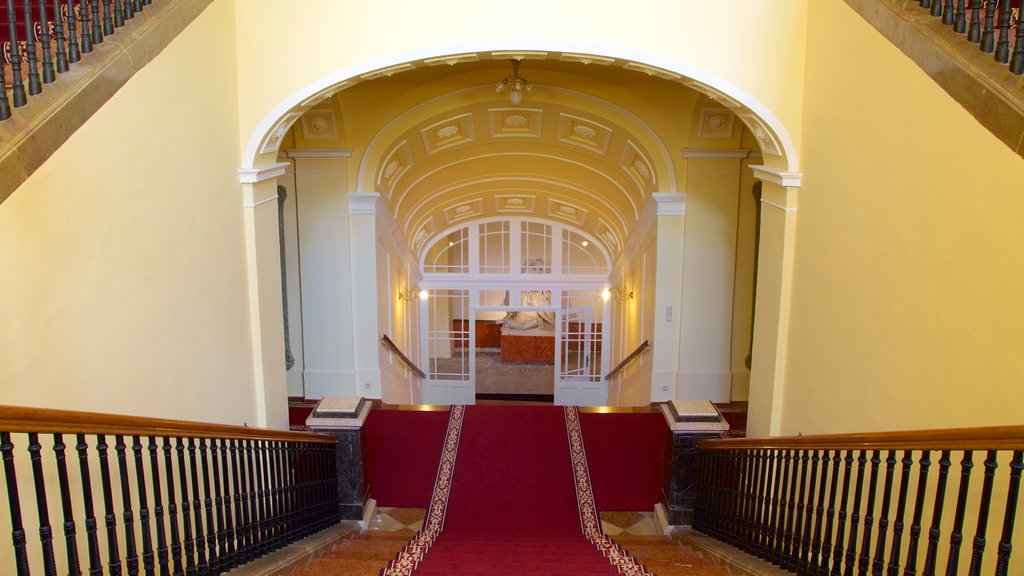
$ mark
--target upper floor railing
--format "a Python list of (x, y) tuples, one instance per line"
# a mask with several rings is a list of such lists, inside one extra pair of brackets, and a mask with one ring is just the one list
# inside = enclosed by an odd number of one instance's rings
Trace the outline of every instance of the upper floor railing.
[[(929, 431), (700, 441), (694, 528), (798, 574), (862, 575), (959, 574), (1009, 574), (1024, 457), (1024, 426)], [(964, 538), (973, 530), (968, 559), (961, 560)], [(989, 539), (998, 539), (995, 554), (985, 555)], [(983, 467), (980, 479), (973, 470), (977, 460)]]
[(0, 28), (0, 45), (3, 49), (0, 64), (0, 121), (11, 117), (12, 109), (27, 105), (29, 97), (42, 93), (44, 85), (55, 82), (60, 74), (66, 73), (98, 44), (111, 35), (151, 4), (152, 0), (5, 0), (0, 6), (5, 14), (6, 22)]
[(965, 35), (968, 41), (979, 45), (980, 50), (986, 53), (991, 53), (997, 62), (1008, 65), (1010, 72), (1019, 75), (1024, 74), (1024, 27), (1018, 25), (1020, 4), (1019, 0), (918, 0), (920, 7), (929, 10), (931, 14), (953, 29), (956, 33)]
[[(327, 435), (68, 411), (0, 406), (0, 446), (9, 514), (0, 514), (0, 532), (13, 535), (10, 546), (0, 546), (0, 574), (78, 575), (103, 573), (120, 574), (123, 566), (129, 574), (220, 574), (339, 521), (334, 437)], [(63, 545), (54, 542), (54, 521), (61, 528)], [(59, 521), (51, 510), (60, 509)]]

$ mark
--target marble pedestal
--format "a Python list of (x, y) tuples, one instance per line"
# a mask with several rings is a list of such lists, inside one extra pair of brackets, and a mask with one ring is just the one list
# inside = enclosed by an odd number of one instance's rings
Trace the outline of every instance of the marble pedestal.
[(665, 474), (661, 504), (668, 524), (672, 526), (691, 525), (693, 518), (697, 465), (697, 444), (700, 440), (725, 437), (729, 429), (729, 425), (711, 402), (706, 400), (698, 401), (676, 400), (660, 405), (668, 424), (668, 438), (666, 443)]
[(353, 397), (324, 397), (306, 420), (306, 424), (314, 432), (334, 435), (337, 440), (336, 454), (337, 488), (339, 503), (339, 518), (345, 520), (363, 520), (369, 492), (365, 477), (365, 444), (362, 437), (362, 427), (371, 407), (370, 402), (363, 398)]

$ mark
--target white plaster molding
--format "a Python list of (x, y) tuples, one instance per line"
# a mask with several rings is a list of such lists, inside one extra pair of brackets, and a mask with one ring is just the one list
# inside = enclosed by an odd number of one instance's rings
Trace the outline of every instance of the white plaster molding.
[(284, 150), (285, 154), (290, 158), (297, 159), (344, 159), (351, 158), (353, 154), (353, 149), (349, 148), (327, 148), (305, 149), (297, 149), (293, 148)]
[(785, 187), (800, 187), (802, 183), (803, 172), (787, 172), (767, 166), (761, 165), (752, 165), (749, 167), (753, 170), (755, 178), (770, 183)]
[(761, 157), (760, 150), (742, 149), (716, 149), (694, 148), (681, 148), (683, 158), (688, 159), (743, 159), (752, 157), (756, 151), (757, 157)]
[(651, 195), (653, 200), (656, 204), (656, 214), (659, 216), (684, 216), (686, 212), (686, 197), (685, 193), (665, 192), (660, 193), (656, 192)]
[(253, 184), (284, 175), (289, 167), (290, 169), (290, 163), (284, 162), (280, 162), (257, 168), (244, 168), (238, 170), (240, 184)]
[(273, 202), (278, 200), (278, 195), (273, 196), (269, 197), (254, 203), (247, 203), (242, 206), (245, 208), (251, 209), (268, 203)]
[(776, 208), (781, 210), (785, 212), (797, 212), (797, 207), (787, 207), (776, 203), (766, 199), (762, 197), (761, 202), (762, 204)]
[(380, 199), (380, 194), (374, 193), (348, 193), (349, 209), (349, 215), (377, 215), (377, 203)]

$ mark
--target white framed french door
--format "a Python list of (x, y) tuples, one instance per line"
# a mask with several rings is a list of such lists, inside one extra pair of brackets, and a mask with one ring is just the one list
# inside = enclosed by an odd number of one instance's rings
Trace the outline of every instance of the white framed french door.
[(556, 362), (555, 405), (602, 406), (606, 404), (608, 394), (607, 385), (602, 376), (599, 354), (601, 338), (594, 329), (593, 310), (589, 305), (559, 310), (556, 337)]

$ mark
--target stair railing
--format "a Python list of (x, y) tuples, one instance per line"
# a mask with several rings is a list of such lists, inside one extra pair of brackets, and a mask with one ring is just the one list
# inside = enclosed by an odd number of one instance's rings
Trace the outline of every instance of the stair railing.
[(334, 437), (327, 435), (72, 411), (0, 406), (0, 452), (9, 513), (2, 513), (0, 532), (13, 535), (9, 546), (0, 546), (0, 574), (36, 575), (121, 573), (122, 567), (130, 574), (220, 574), (338, 522)]
[(0, 45), (3, 49), (0, 59), (0, 120), (10, 119), (13, 109), (26, 105), (29, 97), (42, 93), (44, 85), (55, 82), (60, 74), (66, 73), (98, 44), (111, 35), (151, 4), (152, 0), (6, 0), (0, 7), (6, 15), (6, 21), (0, 28)]
[[(997, 62), (1008, 65), (1010, 71), (1018, 75), (1024, 74), (1024, 27), (1019, 25), (1019, 6), (1015, 8), (1010, 0), (917, 0), (920, 7), (928, 10), (932, 16), (939, 18), (956, 33), (965, 35), (968, 41), (979, 45), (979, 49), (986, 53), (991, 53)], [(1011, 52), (1011, 36), (1013, 36), (1013, 47)]]
[(604, 377), (606, 381), (610, 380), (620, 372), (621, 372), (623, 368), (639, 356), (651, 346), (648, 340), (644, 340), (642, 343), (607, 373)]
[(414, 363), (386, 334), (381, 337), (381, 343), (390, 350), (413, 372), (422, 379), (426, 378), (427, 374)]
[[(699, 442), (697, 489), (693, 528), (789, 570), (802, 574), (972, 574), (1008, 575), (1024, 455), (1024, 426), (1001, 427), (862, 434), (711, 440)], [(994, 554), (984, 555), (990, 539), (999, 539)], [(974, 533), (966, 551), (961, 549), (971, 529)], [(982, 465), (982, 473), (972, 472), (976, 464)]]

